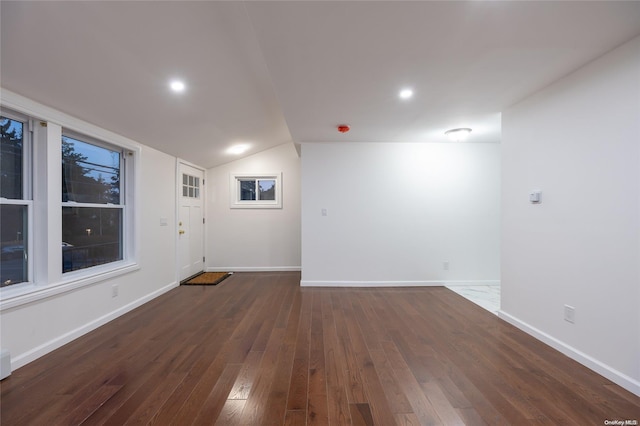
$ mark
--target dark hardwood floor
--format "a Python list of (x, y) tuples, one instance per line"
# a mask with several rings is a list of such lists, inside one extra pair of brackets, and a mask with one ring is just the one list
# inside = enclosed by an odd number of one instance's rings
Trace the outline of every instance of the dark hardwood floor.
[(605, 420), (640, 420), (640, 399), (443, 287), (389, 289), (312, 289), (299, 287), (300, 273), (243, 273), (234, 275), (217, 286), (182, 286), (20, 369), (1, 382), (0, 407), (1, 425), (198, 424), (239, 425), (339, 425), (498, 424), (603, 425)]

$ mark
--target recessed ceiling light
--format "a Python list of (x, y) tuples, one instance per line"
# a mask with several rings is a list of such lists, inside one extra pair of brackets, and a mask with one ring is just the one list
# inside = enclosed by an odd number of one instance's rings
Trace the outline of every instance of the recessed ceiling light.
[(179, 93), (184, 91), (186, 88), (186, 86), (184, 82), (179, 80), (172, 80), (169, 85), (172, 91)]
[(469, 128), (455, 128), (457, 129), (452, 129), (445, 132), (445, 135), (447, 135), (451, 141), (458, 142), (465, 141), (471, 132), (473, 130)]
[(238, 144), (231, 147), (226, 151), (228, 154), (237, 155), (241, 154), (245, 152), (251, 147), (247, 144)]
[(401, 90), (399, 93), (399, 97), (402, 99), (408, 99), (412, 97), (413, 95), (413, 90), (408, 88)]

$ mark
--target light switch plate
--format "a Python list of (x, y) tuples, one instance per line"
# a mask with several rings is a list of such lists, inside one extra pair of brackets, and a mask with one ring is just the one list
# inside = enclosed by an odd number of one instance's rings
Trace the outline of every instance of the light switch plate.
[(529, 195), (529, 201), (534, 204), (538, 204), (541, 203), (541, 191), (531, 191)]

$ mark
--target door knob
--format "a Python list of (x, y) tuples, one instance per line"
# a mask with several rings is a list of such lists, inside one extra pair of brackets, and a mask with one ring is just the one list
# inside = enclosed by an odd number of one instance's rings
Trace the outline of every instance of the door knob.
[(181, 235), (185, 233), (185, 231), (183, 230), (179, 230), (179, 234)]

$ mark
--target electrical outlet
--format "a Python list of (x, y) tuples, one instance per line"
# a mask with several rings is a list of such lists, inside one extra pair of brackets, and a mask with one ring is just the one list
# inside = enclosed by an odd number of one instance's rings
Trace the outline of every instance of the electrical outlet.
[(112, 286), (112, 298), (114, 298), (118, 296), (118, 286), (117, 284)]
[(570, 323), (575, 323), (575, 308), (571, 306), (565, 304), (564, 307), (564, 320)]
[(448, 271), (449, 269), (449, 261), (444, 261), (443, 264), (443, 270)]

